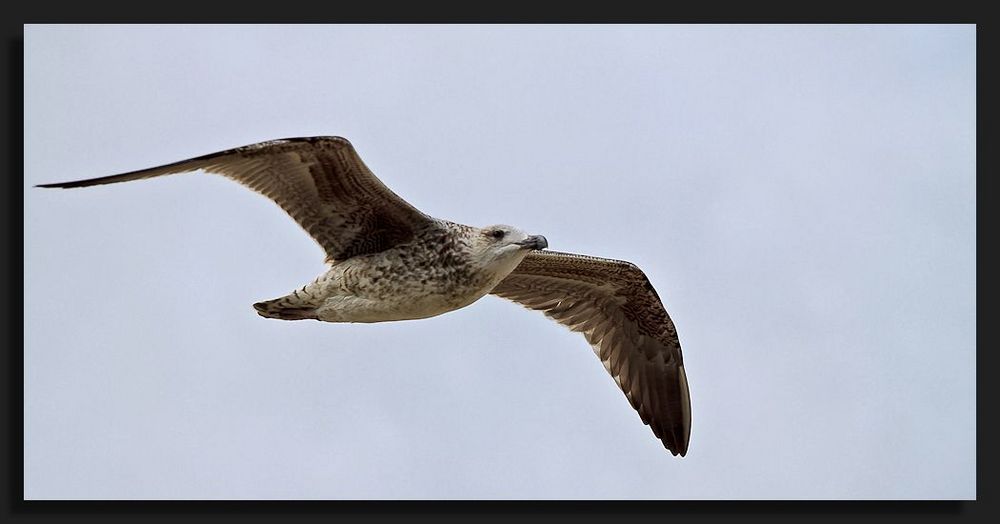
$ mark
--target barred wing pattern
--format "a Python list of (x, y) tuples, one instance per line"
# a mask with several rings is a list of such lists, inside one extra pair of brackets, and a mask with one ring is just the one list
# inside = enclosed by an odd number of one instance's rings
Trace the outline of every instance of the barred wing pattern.
[(359, 255), (379, 252), (411, 239), (419, 229), (430, 224), (434, 220), (399, 197), (374, 176), (361, 159), (349, 141), (340, 137), (308, 137), (275, 140), (254, 144), (147, 169), (111, 176), (63, 183), (45, 184), (39, 187), (73, 188), (129, 181), (200, 170), (225, 176), (273, 200), (319, 243), (326, 253), (328, 263)]
[(675, 328), (655, 291), (642, 271), (629, 262), (551, 251), (531, 252), (514, 271), (490, 292), (538, 311), (572, 330), (583, 334), (642, 420), (674, 455), (684, 456), (687, 451), (691, 422), (689, 391), (679, 342)]

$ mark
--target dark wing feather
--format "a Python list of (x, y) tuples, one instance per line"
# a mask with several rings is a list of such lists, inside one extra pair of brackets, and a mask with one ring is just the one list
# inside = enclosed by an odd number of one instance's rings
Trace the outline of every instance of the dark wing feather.
[(537, 251), (529, 254), (515, 270), (493, 289), (491, 293), (516, 302), (528, 308), (541, 311), (554, 320), (585, 336), (606, 368), (621, 388), (641, 419), (673, 454), (684, 456), (687, 452), (691, 421), (689, 392), (679, 341), (673, 324), (655, 291), (642, 271), (636, 266), (628, 262), (550, 251)]
[(375, 253), (411, 239), (417, 230), (431, 223), (432, 219), (399, 197), (378, 180), (365, 165), (351, 144), (342, 137), (311, 137), (274, 140), (228, 150), (157, 167), (116, 175), (79, 181), (41, 185), (40, 187), (73, 188), (129, 181), (200, 170), (225, 176), (273, 200), (316, 240), (325, 251), (330, 262), (368, 253)]

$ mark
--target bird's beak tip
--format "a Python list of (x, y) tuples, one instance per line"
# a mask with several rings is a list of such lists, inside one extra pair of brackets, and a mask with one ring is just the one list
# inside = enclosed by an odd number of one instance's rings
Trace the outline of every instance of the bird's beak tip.
[(547, 240), (544, 236), (540, 235), (533, 235), (528, 237), (523, 241), (519, 243), (525, 247), (530, 249), (539, 250), (547, 248), (548, 244)]

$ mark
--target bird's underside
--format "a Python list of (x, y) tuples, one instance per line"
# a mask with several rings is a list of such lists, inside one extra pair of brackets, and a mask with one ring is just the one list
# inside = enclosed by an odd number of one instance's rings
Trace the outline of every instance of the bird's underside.
[(574, 331), (582, 333), (640, 417), (673, 454), (686, 455), (690, 431), (690, 399), (680, 346), (673, 323), (642, 270), (629, 262), (542, 250), (547, 246), (544, 237), (528, 235), (510, 226), (471, 227), (429, 217), (393, 193), (372, 174), (347, 140), (339, 137), (312, 137), (268, 141), (144, 170), (106, 177), (39, 186), (69, 188), (108, 184), (201, 170), (225, 176), (277, 202), (325, 251), (329, 269), (312, 283), (284, 297), (254, 304), (261, 316), (290, 320), (313, 319), (337, 322), (369, 322), (430, 317), (465, 306), (490, 293), (538, 311)]

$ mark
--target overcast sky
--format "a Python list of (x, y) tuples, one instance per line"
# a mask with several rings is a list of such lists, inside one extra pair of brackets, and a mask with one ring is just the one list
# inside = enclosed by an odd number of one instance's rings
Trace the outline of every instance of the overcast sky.
[[(25, 496), (30, 499), (383, 499), (622, 499), (968, 499), (976, 497), (975, 32), (974, 26), (25, 26), (25, 370)], [(678, 327), (692, 396), (693, 425), (687, 458), (672, 457), (640, 420), (584, 339), (542, 316), (493, 296), (435, 319), (366, 325), (274, 321), (257, 316), (252, 303), (284, 295), (323, 272), (323, 252), (278, 206), (219, 176), (187, 175), (79, 190), (43, 190), (32, 185), (115, 174), (269, 139), (313, 135), (344, 135), (387, 186), (430, 215), (478, 226), (505, 222), (547, 237), (552, 249), (630, 260), (645, 270)]]

